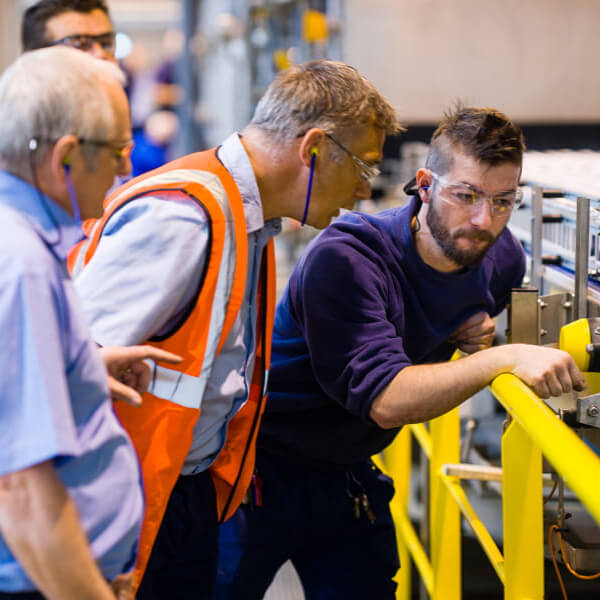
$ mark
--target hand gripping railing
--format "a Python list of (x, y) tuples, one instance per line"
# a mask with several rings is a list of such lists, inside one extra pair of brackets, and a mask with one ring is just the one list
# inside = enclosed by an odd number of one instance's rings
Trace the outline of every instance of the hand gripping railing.
[[(429, 422), (429, 427), (419, 424), (404, 427), (392, 445), (381, 454), (381, 465), (394, 478), (396, 493), (390, 505), (396, 526), (401, 565), (399, 572), (397, 598), (410, 598), (410, 565), (413, 560), (432, 600), (461, 600), (461, 540), (460, 517), (461, 513), (470, 525), (504, 587), (506, 600), (542, 600), (544, 596), (544, 572), (542, 455), (549, 461), (597, 522), (600, 523), (600, 459), (523, 382), (513, 375), (504, 374), (496, 378), (489, 388), (510, 416), (510, 423), (502, 435), (502, 467), (499, 478), (502, 482), (503, 555), (471, 506), (457, 476), (448, 473), (458, 473), (460, 435), (458, 409)], [(408, 504), (411, 468), (411, 433), (415, 436), (429, 460), (430, 496), (429, 510), (430, 530), (430, 550), (426, 551), (412, 525), (408, 513)]]

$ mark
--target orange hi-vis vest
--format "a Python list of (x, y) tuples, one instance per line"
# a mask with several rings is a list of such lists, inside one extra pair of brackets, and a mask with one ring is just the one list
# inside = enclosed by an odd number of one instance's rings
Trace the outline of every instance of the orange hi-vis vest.
[[(201, 411), (202, 394), (212, 365), (230, 331), (243, 300), (246, 284), (247, 260), (247, 233), (242, 199), (234, 180), (218, 159), (214, 149), (184, 157), (134, 179), (116, 190), (105, 200), (105, 211), (102, 218), (86, 222), (84, 228), (89, 237), (73, 249), (69, 258), (69, 267), (74, 276), (87, 264), (94, 254), (106, 223), (119, 208), (137, 197), (159, 193), (167, 202), (172, 191), (176, 200), (182, 193), (195, 200), (205, 210), (210, 222), (210, 239), (204, 279), (193, 309), (181, 326), (167, 338), (144, 342), (182, 356), (184, 360), (178, 366), (156, 364), (151, 385), (139, 408), (120, 403), (114, 405), (115, 411), (132, 439), (141, 464), (146, 496), (146, 507), (136, 568), (136, 585), (141, 581), (169, 498), (192, 442), (193, 428)], [(219, 522), (228, 519), (240, 504), (250, 483), (254, 467), (256, 438), (264, 405), (270, 355), (275, 303), (275, 266), (273, 240), (270, 240), (263, 254), (258, 287), (258, 315), (255, 366), (248, 399), (228, 424), (225, 445), (209, 469), (216, 491)]]

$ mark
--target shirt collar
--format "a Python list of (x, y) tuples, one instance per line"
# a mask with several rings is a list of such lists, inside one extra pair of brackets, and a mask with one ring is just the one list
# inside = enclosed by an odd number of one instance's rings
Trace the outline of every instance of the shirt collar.
[(242, 197), (248, 234), (266, 227), (275, 234), (281, 230), (281, 219), (273, 219), (265, 223), (257, 181), (248, 155), (241, 141), (240, 133), (234, 133), (225, 140), (218, 150), (218, 157), (233, 178), (240, 192)]
[(64, 260), (69, 250), (84, 237), (81, 228), (69, 214), (53, 200), (22, 179), (8, 172), (0, 170), (0, 204), (13, 208), (25, 217), (45, 243), (59, 259)]

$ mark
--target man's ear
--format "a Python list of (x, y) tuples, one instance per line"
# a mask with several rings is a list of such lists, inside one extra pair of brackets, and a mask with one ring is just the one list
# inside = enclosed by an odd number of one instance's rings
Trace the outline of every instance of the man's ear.
[(417, 190), (419, 197), (423, 203), (429, 203), (431, 188), (433, 184), (433, 178), (430, 171), (425, 168), (421, 168), (417, 171), (416, 178), (417, 186)]
[(320, 156), (322, 153), (325, 137), (323, 130), (318, 128), (311, 128), (306, 133), (301, 140), (299, 148), (299, 156), (300, 160), (306, 167), (310, 167), (313, 155), (316, 157)]
[(71, 165), (73, 161), (76, 148), (78, 144), (76, 136), (70, 134), (62, 137), (58, 140), (50, 150), (50, 165), (52, 176), (62, 183), (66, 181), (66, 176), (70, 173)]

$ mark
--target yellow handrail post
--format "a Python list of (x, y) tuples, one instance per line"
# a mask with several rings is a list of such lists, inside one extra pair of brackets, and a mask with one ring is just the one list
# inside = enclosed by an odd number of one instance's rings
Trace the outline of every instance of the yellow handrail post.
[[(408, 519), (408, 506), (410, 490), (411, 464), (411, 436), (409, 427), (404, 427), (396, 437), (393, 443), (382, 452), (383, 465), (385, 472), (394, 478), (395, 495), (390, 503), (390, 508), (395, 524), (399, 521), (398, 515), (405, 515)], [(411, 586), (411, 555), (402, 535), (400, 527), (396, 527), (396, 536), (400, 562), (400, 568), (396, 576), (396, 580), (398, 584), (396, 595), (397, 600), (403, 600), (410, 598)]]
[(430, 422), (430, 431), (432, 443), (432, 450), (430, 460), (430, 532), (431, 546), (430, 553), (434, 579), (434, 588), (431, 600), (459, 600), (461, 596), (461, 543), (460, 510), (441, 478), (443, 464), (459, 462), (460, 425), (458, 408)]
[(503, 496), (503, 529), (505, 568), (505, 582), (504, 600), (542, 600), (544, 595), (543, 503), (542, 472), (542, 455), (540, 450), (520, 424), (513, 419), (502, 438)]

